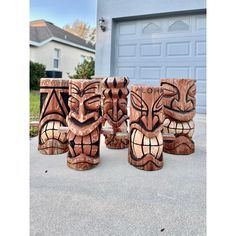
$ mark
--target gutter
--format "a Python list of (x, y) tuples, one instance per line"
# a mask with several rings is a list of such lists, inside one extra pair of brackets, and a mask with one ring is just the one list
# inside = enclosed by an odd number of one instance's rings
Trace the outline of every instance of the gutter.
[(51, 41), (55, 41), (58, 42), (74, 47), (85, 50), (91, 52), (95, 53), (95, 49), (90, 49), (92, 48), (85, 47), (81, 45), (80, 45), (70, 42), (67, 41), (56, 37), (52, 37), (48, 39), (39, 43), (34, 41), (30, 41), (30, 45), (32, 45), (38, 47), (42, 46)]

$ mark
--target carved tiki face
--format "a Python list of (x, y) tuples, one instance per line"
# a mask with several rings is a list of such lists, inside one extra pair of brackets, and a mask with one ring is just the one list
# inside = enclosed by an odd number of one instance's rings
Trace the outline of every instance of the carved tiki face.
[(38, 149), (40, 153), (50, 155), (63, 153), (68, 151), (67, 139), (65, 134), (59, 132), (58, 129), (61, 126), (66, 126), (66, 117), (68, 114), (69, 109), (68, 104), (68, 96), (69, 98), (68, 91), (69, 81), (64, 79), (54, 79), (42, 78), (40, 81), (40, 112), (39, 135), (39, 140)]
[(161, 79), (161, 85), (163, 89), (164, 93), (163, 100), (164, 109), (164, 113), (166, 118), (164, 122), (164, 133), (170, 133), (175, 135), (175, 141), (164, 141), (164, 151), (168, 153), (177, 154), (190, 154), (194, 152), (194, 143), (192, 140), (194, 129), (194, 125), (193, 118), (196, 112), (195, 108), (196, 106), (196, 87), (195, 80), (187, 79)]
[(101, 123), (102, 121), (100, 103), (101, 96), (98, 92), (100, 84), (100, 82), (93, 80), (77, 80), (71, 79), (69, 85), (69, 96), (70, 94), (68, 105), (69, 103), (70, 110), (69, 114), (66, 119), (68, 125), (69, 131), (67, 135), (69, 144), (69, 149), (67, 161), (68, 166), (75, 169), (80, 170), (84, 170), (89, 169), (93, 167), (99, 163), (99, 153), (100, 137)]
[[(104, 98), (103, 102), (104, 110), (103, 108), (104, 127), (107, 129), (113, 130), (113, 132), (127, 132), (127, 118), (128, 120), (127, 111), (127, 96), (129, 93), (127, 86), (129, 82), (128, 77), (108, 77), (103, 80), (103, 94)], [(120, 149), (128, 147), (128, 138), (119, 138), (114, 134), (105, 134), (105, 142), (108, 148)]]
[(131, 101), (130, 114), (130, 134), (129, 157), (129, 163), (140, 169), (147, 170), (157, 170), (163, 168), (163, 141), (162, 132), (163, 126), (162, 124), (164, 119), (163, 110), (162, 99), (163, 93), (162, 88), (155, 86), (140, 86), (136, 85), (131, 87), (131, 93), (130, 97)]

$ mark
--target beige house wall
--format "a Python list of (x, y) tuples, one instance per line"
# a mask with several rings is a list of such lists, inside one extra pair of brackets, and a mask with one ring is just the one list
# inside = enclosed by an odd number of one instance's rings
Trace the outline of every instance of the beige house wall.
[[(51, 41), (40, 47), (36, 47), (31, 45), (30, 48), (30, 60), (43, 64), (46, 66), (46, 70), (56, 70), (61, 71), (63, 72), (62, 77), (64, 78), (68, 78), (67, 71), (72, 76), (75, 72), (74, 68), (75, 68), (77, 64), (81, 62), (81, 56), (90, 57), (90, 56), (94, 58), (95, 58), (95, 53), (90, 52), (77, 48), (60, 43), (52, 41)], [(54, 68), (53, 67), (54, 50), (55, 48), (60, 49), (59, 69)]]

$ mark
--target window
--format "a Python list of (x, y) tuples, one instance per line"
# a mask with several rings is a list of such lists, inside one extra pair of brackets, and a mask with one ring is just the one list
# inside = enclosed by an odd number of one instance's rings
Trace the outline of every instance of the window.
[(82, 64), (86, 58), (84, 55), (81, 55), (80, 58), (80, 64)]
[(54, 48), (53, 63), (53, 68), (58, 69), (59, 67), (60, 53), (60, 49)]

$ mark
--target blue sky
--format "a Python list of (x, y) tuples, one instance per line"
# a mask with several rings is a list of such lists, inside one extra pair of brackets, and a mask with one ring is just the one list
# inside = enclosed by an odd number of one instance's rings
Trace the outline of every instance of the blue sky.
[(97, 3), (96, 0), (30, 0), (30, 21), (34, 20), (43, 19), (51, 22), (60, 27), (62, 27), (67, 24), (71, 24), (77, 19), (85, 22), (89, 24), (93, 27), (97, 26), (96, 25), (96, 7)]

